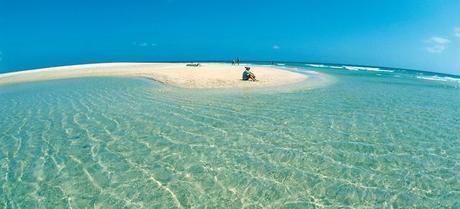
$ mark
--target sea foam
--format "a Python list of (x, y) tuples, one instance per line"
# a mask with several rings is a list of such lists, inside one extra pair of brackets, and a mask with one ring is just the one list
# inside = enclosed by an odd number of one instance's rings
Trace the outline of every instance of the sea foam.
[(327, 68), (340, 69), (344, 67), (331, 65), (315, 64), (306, 64), (307, 66), (319, 68)]
[(315, 64), (306, 64), (307, 66), (319, 68), (327, 68), (340, 69), (344, 69), (352, 71), (364, 71), (383, 72), (394, 72), (394, 70), (387, 70), (375, 67), (371, 67), (353, 66), (344, 65), (342, 66), (333, 65)]
[(380, 68), (374, 67), (369, 67), (353, 66), (343, 66), (345, 69), (355, 71), (366, 71), (383, 72), (395, 72), (392, 70), (385, 70)]
[(416, 76), (416, 78), (425, 80), (438, 81), (447, 82), (451, 82), (455, 83), (460, 84), (460, 78), (456, 78), (445, 76), (436, 76), (438, 75), (432, 76), (426, 76), (418, 75), (420, 76)]

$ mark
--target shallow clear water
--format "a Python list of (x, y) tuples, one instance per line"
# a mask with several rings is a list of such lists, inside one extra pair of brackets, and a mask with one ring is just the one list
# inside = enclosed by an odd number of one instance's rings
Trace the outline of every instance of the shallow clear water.
[[(426, 80), (417, 72), (398, 71), (390, 72), (352, 70), (318, 67), (314, 69), (335, 77), (335, 83), (321, 88), (278, 93), (234, 92), (230, 93), (179, 91), (148, 80), (120, 78), (88, 78), (32, 83), (0, 87), (0, 208), (207, 208), (335, 208), (339, 207), (460, 208), (460, 90), (455, 80)], [(290, 64), (301, 71), (308, 67)]]

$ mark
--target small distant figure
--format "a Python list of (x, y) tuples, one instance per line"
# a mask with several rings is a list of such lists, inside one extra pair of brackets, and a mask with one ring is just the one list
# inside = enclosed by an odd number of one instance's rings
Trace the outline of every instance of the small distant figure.
[(232, 61), (232, 65), (235, 65), (236, 62), (234, 58)]
[(242, 80), (247, 80), (256, 81), (256, 76), (250, 71), (250, 67), (245, 67), (245, 71), (244, 71), (242, 76)]
[(237, 65), (240, 65), (240, 59), (238, 57), (236, 60)]

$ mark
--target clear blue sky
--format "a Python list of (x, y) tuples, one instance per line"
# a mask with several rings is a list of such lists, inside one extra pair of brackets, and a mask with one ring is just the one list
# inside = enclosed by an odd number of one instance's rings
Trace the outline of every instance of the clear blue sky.
[(99, 62), (126, 61), (199, 60), (228, 60), (237, 56), (244, 60), (278, 60), (335, 63), (398, 67), (460, 74), (460, 28), (460, 5), (460, 0), (381, 0), (377, 1), (309, 0), (292, 1), (248, 0), (221, 1), (215, 0), (108, 0), (104, 1), (88, 0), (0, 0), (0, 71), (4, 71), (71, 64)]

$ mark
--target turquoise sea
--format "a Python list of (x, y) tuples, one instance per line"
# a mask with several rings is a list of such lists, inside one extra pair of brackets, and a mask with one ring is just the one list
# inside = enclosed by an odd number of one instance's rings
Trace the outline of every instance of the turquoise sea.
[(317, 88), (262, 92), (254, 91), (225, 92), (219, 91), (181, 91), (150, 80), (127, 78), (91, 78), (60, 80), (0, 86), (0, 208), (460, 208), (460, 78), (455, 76), (397, 69), (293, 63), (284, 63), (277, 66), (301, 72), (311, 70), (327, 74), (335, 81)]

